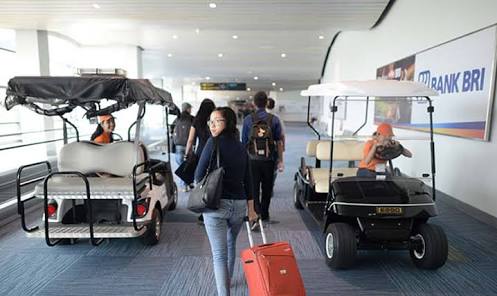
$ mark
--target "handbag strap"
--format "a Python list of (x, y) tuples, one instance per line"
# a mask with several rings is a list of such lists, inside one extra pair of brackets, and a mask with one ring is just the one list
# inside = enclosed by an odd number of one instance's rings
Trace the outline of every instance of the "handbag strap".
[(220, 168), (220, 152), (219, 143), (219, 139), (216, 138), (215, 141), (216, 157), (217, 164), (217, 168)]
[(220, 153), (219, 144), (219, 140), (217, 137), (213, 137), (214, 145), (214, 149), (211, 153), (208, 166), (207, 168), (206, 175), (208, 175), (211, 170), (212, 161), (214, 156), (214, 153), (216, 153), (216, 158), (217, 168), (221, 167), (220, 166)]

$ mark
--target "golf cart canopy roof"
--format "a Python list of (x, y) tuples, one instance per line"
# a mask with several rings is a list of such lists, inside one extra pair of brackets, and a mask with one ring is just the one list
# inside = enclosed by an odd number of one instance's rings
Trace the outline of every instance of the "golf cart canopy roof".
[(386, 80), (368, 80), (366, 81), (345, 81), (311, 85), (305, 90), (301, 91), (301, 96), (306, 96), (358, 97), (423, 97), (438, 96), (438, 93), (424, 84), (418, 82), (408, 81)]
[[(178, 113), (178, 109), (173, 102), (170, 92), (154, 87), (147, 79), (130, 79), (122, 77), (110, 76), (64, 77), (50, 77), (15, 77), (10, 79), (6, 93), (5, 106), (7, 111), (16, 105), (23, 105), (42, 115), (51, 116), (59, 116), (71, 111), (78, 106), (87, 110), (87, 118), (107, 114), (127, 108), (135, 103), (139, 104), (146, 103), (162, 105), (168, 107), (172, 113)], [(99, 102), (106, 99), (114, 102), (110, 106), (100, 109)]]

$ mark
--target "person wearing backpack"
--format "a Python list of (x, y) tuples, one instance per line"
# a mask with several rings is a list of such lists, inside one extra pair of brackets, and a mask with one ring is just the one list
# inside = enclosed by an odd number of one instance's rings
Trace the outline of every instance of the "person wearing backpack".
[(264, 221), (269, 220), (269, 209), (274, 183), (274, 174), (275, 166), (281, 173), (284, 169), (283, 160), (283, 149), (281, 123), (279, 119), (276, 115), (270, 114), (266, 111), (266, 107), (268, 99), (265, 92), (260, 91), (254, 95), (255, 112), (246, 116), (243, 123), (242, 136), (242, 142), (248, 151), (250, 160), (253, 179), (254, 193), (254, 202), (255, 208), (260, 217)]
[[(176, 148), (175, 159), (176, 162), (179, 166), (184, 160), (185, 152), (189, 134), (194, 118), (191, 114), (192, 106), (186, 102), (182, 104), (182, 110), (181, 114), (177, 117), (173, 123), (174, 128), (173, 131), (173, 142)], [(181, 182), (185, 191), (189, 191), (189, 184), (185, 184), (182, 180)]]

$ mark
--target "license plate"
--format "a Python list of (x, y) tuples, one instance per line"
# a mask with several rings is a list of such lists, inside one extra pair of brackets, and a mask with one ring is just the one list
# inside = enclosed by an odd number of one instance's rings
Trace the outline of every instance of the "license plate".
[(401, 207), (376, 207), (376, 213), (382, 215), (402, 215), (403, 213), (403, 208)]

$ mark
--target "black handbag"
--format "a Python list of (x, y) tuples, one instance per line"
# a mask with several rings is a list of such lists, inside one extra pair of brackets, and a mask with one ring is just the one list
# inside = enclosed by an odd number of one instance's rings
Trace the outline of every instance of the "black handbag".
[(191, 154), (186, 160), (182, 162), (180, 166), (176, 169), (175, 174), (183, 181), (187, 184), (192, 184), (194, 180), (194, 175), (197, 164), (197, 157), (195, 154)]
[[(214, 138), (215, 144), (214, 150), (210, 158), (209, 163), (205, 177), (200, 181), (190, 193), (187, 206), (190, 211), (197, 213), (201, 213), (207, 210), (215, 210), (219, 209), (223, 187), (223, 179), (225, 171), (223, 167), (220, 166), (220, 156), (218, 140)], [(212, 160), (215, 152), (216, 154), (217, 169), (211, 170)]]

